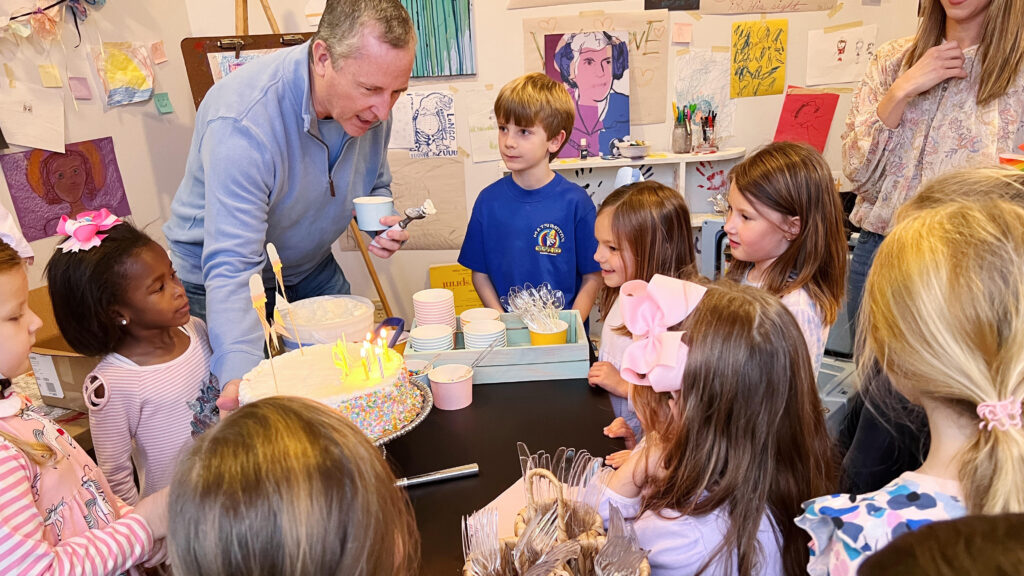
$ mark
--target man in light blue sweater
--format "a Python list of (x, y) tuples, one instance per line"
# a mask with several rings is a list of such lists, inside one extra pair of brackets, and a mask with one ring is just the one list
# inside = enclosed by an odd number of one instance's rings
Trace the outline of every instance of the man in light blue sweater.
[[(287, 48), (240, 68), (213, 86), (199, 108), (185, 175), (171, 206), (171, 216), (164, 227), (173, 263), (186, 288), (194, 315), (207, 319), (212, 349), (211, 369), (223, 386), (219, 406), (227, 411), (237, 406), (237, 388), (240, 378), (264, 357), (262, 331), (248, 294), (248, 277), (261, 272), (268, 293), (272, 298), (274, 282), (265, 250), (266, 242), (274, 242), (284, 264), (286, 294), (290, 300), (349, 292), (349, 284), (330, 251), (332, 243), (346, 230), (352, 217), (353, 198), (369, 195), (390, 196), (391, 175), (385, 155), (392, 125), (388, 114), (400, 94), (407, 89), (415, 52), (415, 34), (410, 17), (398, 0), (328, 0), (316, 35), (304, 45)], [(369, 250), (383, 259), (391, 256), (409, 236), (404, 230), (381, 233)], [(381, 218), (381, 225), (397, 224), (399, 216)]]

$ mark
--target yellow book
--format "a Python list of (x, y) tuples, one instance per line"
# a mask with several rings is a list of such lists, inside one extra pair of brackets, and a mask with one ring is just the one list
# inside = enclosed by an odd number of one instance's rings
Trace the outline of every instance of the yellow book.
[(457, 315), (468, 309), (482, 307), (483, 305), (473, 286), (471, 276), (472, 270), (458, 264), (443, 264), (430, 266), (429, 271), (430, 284), (431, 288), (444, 288), (453, 292), (454, 296), (455, 311)]

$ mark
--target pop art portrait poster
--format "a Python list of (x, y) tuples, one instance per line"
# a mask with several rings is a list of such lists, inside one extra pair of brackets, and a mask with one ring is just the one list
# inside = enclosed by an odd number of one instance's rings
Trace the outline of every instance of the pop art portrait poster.
[(593, 157), (610, 154), (612, 140), (621, 140), (630, 133), (628, 33), (624, 32), (596, 31), (545, 35), (545, 72), (550, 78), (563, 84), (572, 98), (575, 109), (575, 122), (569, 140), (557, 156), (561, 158), (579, 157), (585, 139), (589, 155)]
[(111, 137), (68, 144), (64, 154), (39, 149), (0, 156), (0, 162), (24, 236), (29, 242), (55, 235), (58, 222), (64, 214), (72, 218), (82, 212), (104, 208), (121, 217), (131, 214)]

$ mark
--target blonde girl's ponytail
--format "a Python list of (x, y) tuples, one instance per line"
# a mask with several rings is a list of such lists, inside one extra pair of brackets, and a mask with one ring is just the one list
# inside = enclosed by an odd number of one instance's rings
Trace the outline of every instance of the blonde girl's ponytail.
[(879, 251), (866, 285), (862, 341), (866, 358), (876, 358), (899, 391), (917, 403), (927, 400), (940, 403), (957, 413), (959, 421), (975, 423), (976, 433), (958, 455), (959, 476), (969, 514), (1024, 512), (1024, 433), (1017, 415), (1024, 392), (1024, 209), (1000, 198), (967, 202), (955, 201), (911, 215), (892, 230)]

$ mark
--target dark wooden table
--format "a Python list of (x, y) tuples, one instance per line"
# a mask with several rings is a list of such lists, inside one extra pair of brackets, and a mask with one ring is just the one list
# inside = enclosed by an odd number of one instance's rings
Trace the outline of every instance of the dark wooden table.
[(387, 445), (387, 455), (398, 478), (476, 462), (480, 468), (479, 476), (411, 487), (409, 492), (421, 538), (422, 559), (420, 574), (432, 576), (458, 576), (463, 565), (460, 517), (485, 506), (521, 476), (516, 443), (522, 440), (533, 453), (542, 450), (552, 453), (562, 446), (588, 450), (595, 455), (604, 456), (625, 447), (620, 441), (604, 437), (602, 430), (614, 417), (606, 391), (590, 388), (584, 379), (543, 382), (524, 382), (475, 386), (473, 402), (468, 408), (456, 411), (433, 410), (417, 429)]

